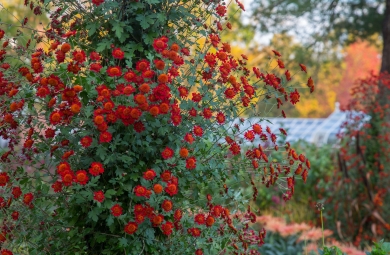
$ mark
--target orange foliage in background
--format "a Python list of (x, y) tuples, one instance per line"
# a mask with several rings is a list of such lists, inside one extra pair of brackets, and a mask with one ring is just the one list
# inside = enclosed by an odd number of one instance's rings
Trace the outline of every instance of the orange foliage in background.
[(365, 78), (370, 71), (374, 71), (374, 73), (378, 73), (379, 68), (381, 60), (379, 51), (376, 47), (371, 45), (367, 42), (361, 41), (352, 44), (346, 48), (346, 54), (344, 60), (345, 66), (340, 84), (336, 87), (337, 99), (342, 109), (346, 107), (351, 98), (350, 92), (356, 80)]

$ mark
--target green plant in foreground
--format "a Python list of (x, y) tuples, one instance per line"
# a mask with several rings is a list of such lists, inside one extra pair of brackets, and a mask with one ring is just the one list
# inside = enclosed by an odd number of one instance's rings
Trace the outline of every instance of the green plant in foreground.
[(374, 246), (372, 251), (370, 252), (366, 252), (367, 255), (386, 255), (390, 254), (390, 242), (384, 242), (384, 240), (382, 240), (378, 243), (374, 243)]

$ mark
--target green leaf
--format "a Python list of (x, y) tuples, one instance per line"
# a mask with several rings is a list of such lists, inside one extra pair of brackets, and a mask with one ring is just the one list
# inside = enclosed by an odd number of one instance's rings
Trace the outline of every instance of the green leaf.
[(88, 217), (94, 221), (95, 222), (99, 221), (98, 220), (98, 213), (96, 209), (96, 208), (92, 210), (88, 213)]
[(149, 4), (156, 4), (160, 3), (160, 0), (146, 0), (145, 2)]
[(119, 239), (119, 243), (120, 247), (127, 247), (128, 245), (128, 240), (126, 238), (122, 237)]
[(136, 18), (136, 20), (140, 22), (141, 27), (144, 29), (146, 29), (150, 27), (150, 25), (154, 23), (154, 20), (151, 15), (147, 16), (143, 15), (138, 15)]
[(107, 47), (108, 49), (111, 43), (109, 41), (105, 40), (105, 41), (98, 43), (96, 50), (97, 52), (101, 52), (105, 50)]
[(97, 28), (97, 24), (99, 23), (95, 22), (93, 22), (89, 23), (86, 27), (86, 28), (88, 31), (88, 36), (91, 36), (96, 32)]
[(118, 39), (120, 39), (122, 37), (123, 31), (123, 23), (122, 23), (118, 21), (114, 21), (114, 23), (112, 29), (114, 32), (115, 30), (115, 34)]
[(110, 198), (112, 197), (112, 195), (116, 194), (116, 191), (112, 189), (108, 190), (105, 192), (105, 197)]
[(114, 219), (112, 215), (110, 215), (106, 220), (107, 226), (109, 226), (109, 227), (114, 223)]

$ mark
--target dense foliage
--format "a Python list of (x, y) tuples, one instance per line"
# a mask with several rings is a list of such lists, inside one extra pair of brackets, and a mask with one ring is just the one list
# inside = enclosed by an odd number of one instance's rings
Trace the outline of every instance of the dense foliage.
[[(198, 254), (237, 253), (258, 254), (257, 248), (264, 243), (265, 230), (254, 231), (250, 226), (256, 216), (247, 205), (251, 197), (256, 198), (259, 185), (282, 187), (284, 200), (289, 200), (294, 193), (294, 183), (300, 179), (306, 181), (311, 162), (302, 154), (298, 155), (290, 146), (278, 143), (278, 137), (286, 135), (284, 130), (272, 130), (263, 123), (253, 123), (247, 130), (240, 129), (239, 115), (245, 108), (254, 107), (260, 100), (267, 104), (299, 103), (301, 85), (293, 82), (293, 73), (286, 69), (279, 52), (273, 51), (280, 70), (284, 68), (282, 76), (273, 71), (263, 72), (256, 68), (249, 70), (246, 66), (247, 57), (233, 58), (229, 44), (220, 40), (219, 32), (232, 26), (225, 20), (227, 3), (216, 1), (106, 1), (102, 0), (34, 2), (26, 0), (24, 4), (38, 16), (46, 13), (51, 20), (44, 31), (28, 26), (28, 18), (24, 18), (19, 29), (33, 31), (31, 38), (27, 41), (9, 32), (3, 23), (0, 32), (2, 47), (0, 54), (0, 135), (8, 141), (8, 148), (1, 156), (0, 190), (1, 230), (0, 234), (1, 254)], [(252, 182), (253, 194), (244, 197), (239, 188), (235, 189), (225, 183)], [(271, 151), (278, 151), (284, 155), (284, 160), (277, 163), (272, 162)], [(309, 77), (303, 87), (314, 90), (313, 80)], [(300, 64), (301, 73), (306, 74), (306, 65)], [(241, 3), (236, 1), (239, 8), (244, 9)]]
[(389, 207), (388, 185), (390, 176), (388, 167), (389, 157), (389, 135), (388, 130), (389, 124), (383, 119), (389, 110), (388, 105), (382, 107), (377, 100), (378, 86), (390, 86), (388, 75), (371, 75), (365, 79), (359, 80), (353, 91), (353, 98), (348, 106), (350, 116), (343, 126), (343, 131), (340, 135), (341, 141), (341, 148), (336, 154), (338, 164), (334, 173), (325, 177), (329, 184), (322, 191), (321, 198), (325, 205), (325, 217), (327, 221), (326, 226), (334, 231), (340, 240), (351, 242), (356, 246), (363, 247), (383, 239), (387, 240), (390, 238)]

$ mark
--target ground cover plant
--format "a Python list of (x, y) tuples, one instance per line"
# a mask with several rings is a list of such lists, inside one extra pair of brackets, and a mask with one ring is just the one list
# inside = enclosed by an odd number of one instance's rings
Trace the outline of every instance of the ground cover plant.
[[(246, 67), (247, 56), (231, 56), (229, 43), (220, 41), (219, 32), (232, 26), (225, 20), (227, 5), (235, 4), (244, 11), (241, 2), (199, 1), (103, 1), (25, 1), (23, 5), (37, 16), (50, 18), (46, 27), (29, 27), (29, 16), (19, 20), (19, 25), (1, 22), (0, 37), (2, 44), (0, 54), (0, 136), (8, 141), (8, 148), (1, 156), (0, 189), (0, 255), (23, 254), (227, 254), (235, 253), (258, 254), (257, 248), (264, 243), (266, 229), (252, 230), (249, 223), (256, 221), (256, 215), (248, 205), (249, 199), (256, 199), (259, 185), (281, 187), (286, 202), (293, 195), (295, 181), (306, 181), (310, 167), (310, 161), (287, 144), (278, 144), (278, 138), (287, 134), (284, 130), (271, 130), (265, 122), (254, 123), (246, 130), (240, 129), (239, 113), (260, 103), (280, 105), (299, 103), (301, 89), (314, 90), (313, 80), (307, 76), (307, 84), (296, 84), (277, 50), (272, 53), (279, 66), (269, 71)], [(246, 197), (233, 183), (251, 182), (254, 193)], [(271, 151), (281, 152), (285, 158), (277, 163), (272, 162)], [(298, 75), (307, 75), (306, 65), (299, 64), (301, 70)]]

